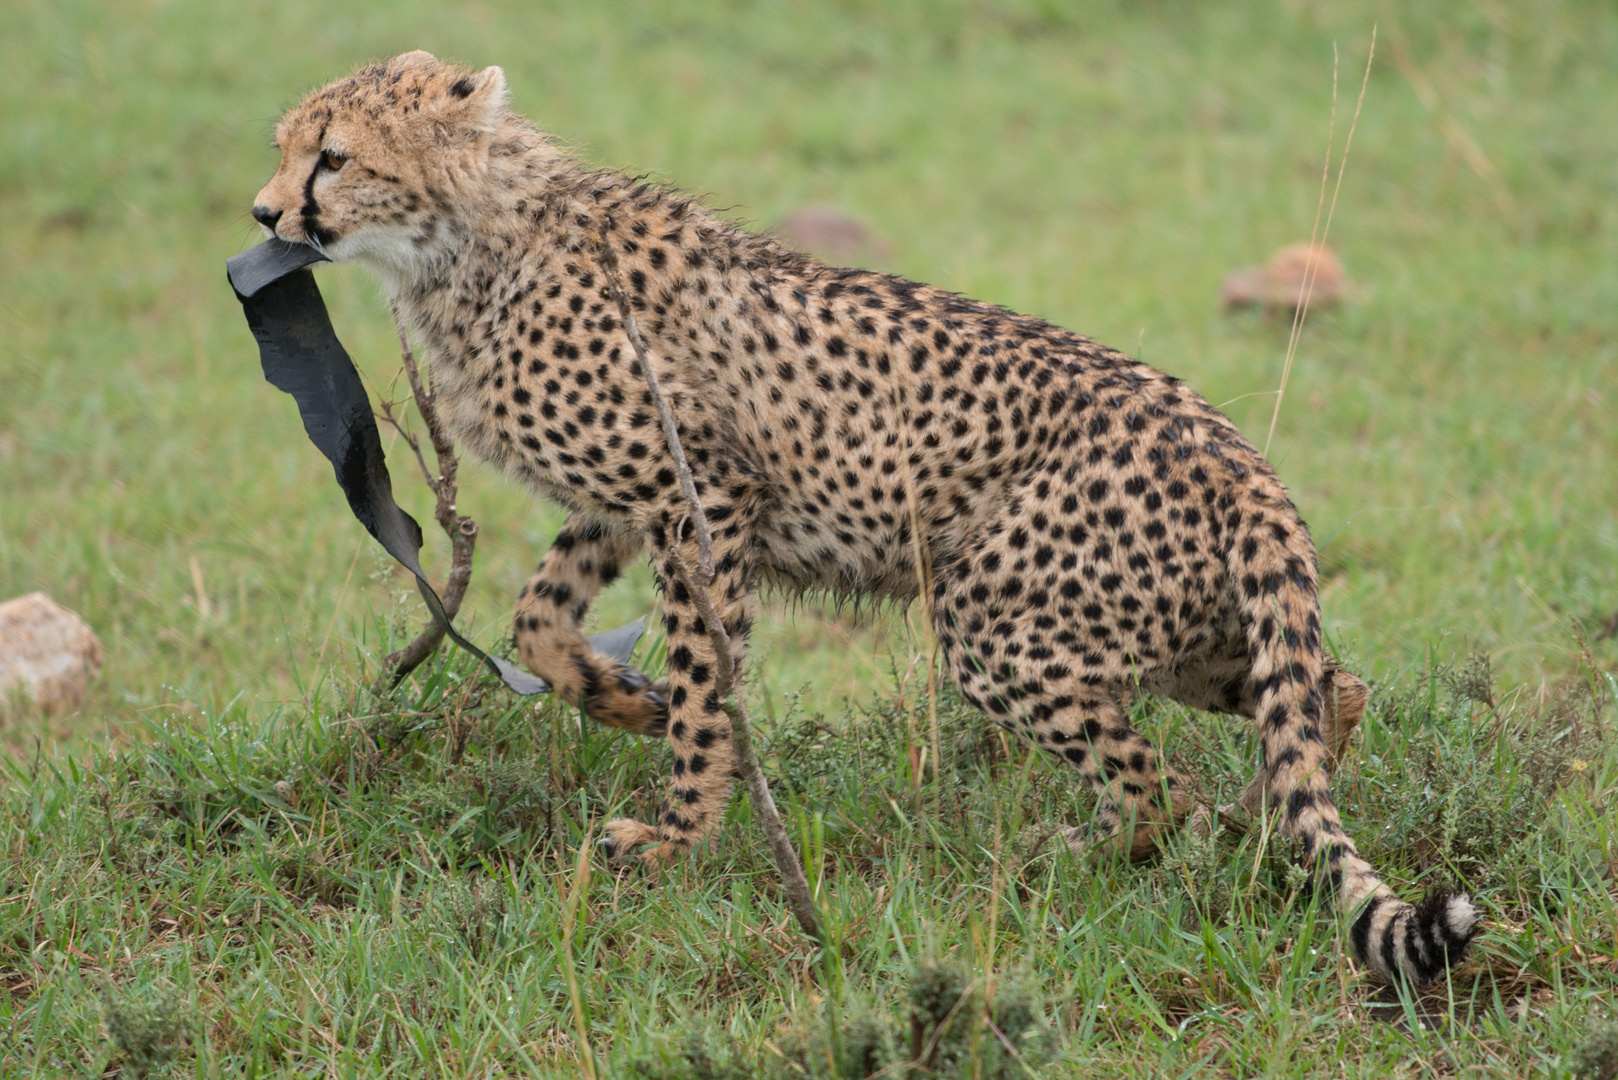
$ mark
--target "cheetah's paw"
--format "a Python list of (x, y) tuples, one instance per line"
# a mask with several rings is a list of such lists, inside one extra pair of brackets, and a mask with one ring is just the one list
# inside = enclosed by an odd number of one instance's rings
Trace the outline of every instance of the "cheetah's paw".
[(656, 827), (628, 818), (617, 818), (606, 823), (605, 830), (606, 834), (598, 843), (610, 861), (622, 864), (638, 862), (655, 878), (665, 865), (677, 859), (684, 851), (680, 845), (665, 841)]
[(584, 711), (594, 720), (605, 725), (653, 737), (663, 737), (666, 733), (669, 715), (667, 680), (654, 682), (632, 667), (618, 665), (597, 681), (594, 693), (587, 696), (584, 702)]
[(1167, 832), (1176, 825), (1172, 822), (1143, 822), (1128, 830), (1116, 828), (1108, 829), (1098, 826), (1080, 826), (1063, 829), (1062, 834), (1073, 857), (1095, 863), (1102, 863), (1121, 857), (1131, 862), (1145, 861), (1157, 853), (1162, 840), (1166, 839)]

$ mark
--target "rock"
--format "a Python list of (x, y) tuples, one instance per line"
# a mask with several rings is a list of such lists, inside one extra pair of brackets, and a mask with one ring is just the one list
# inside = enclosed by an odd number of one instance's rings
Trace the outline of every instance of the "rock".
[(772, 231), (775, 236), (789, 246), (833, 264), (843, 266), (856, 266), (873, 261), (884, 262), (891, 253), (889, 246), (864, 223), (831, 207), (811, 204), (795, 211), (780, 221)]
[(41, 591), (0, 603), (0, 700), (21, 690), (42, 711), (49, 713), (76, 710), (83, 702), (89, 682), (99, 671), (104, 658), (103, 647), (89, 626), (77, 614), (58, 605)]
[(1279, 249), (1266, 266), (1246, 268), (1233, 273), (1224, 280), (1221, 292), (1222, 303), (1228, 309), (1247, 306), (1257, 306), (1267, 311), (1295, 312), (1304, 288), (1306, 274), (1313, 273), (1314, 280), (1309, 292), (1309, 307), (1333, 306), (1349, 297), (1352, 290), (1339, 260), (1331, 250), (1323, 246), (1298, 243)]

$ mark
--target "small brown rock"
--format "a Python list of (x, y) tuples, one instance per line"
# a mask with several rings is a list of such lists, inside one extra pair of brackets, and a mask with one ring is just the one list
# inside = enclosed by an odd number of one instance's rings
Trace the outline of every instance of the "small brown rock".
[(82, 703), (90, 680), (99, 672), (104, 656), (102, 645), (88, 625), (75, 613), (58, 605), (41, 591), (0, 603), (0, 698), (20, 690), (41, 710), (48, 713), (76, 710)]
[(884, 262), (891, 253), (888, 245), (862, 222), (834, 208), (821, 205), (810, 205), (797, 210), (781, 220), (772, 231), (776, 237), (789, 246), (834, 264), (852, 266), (874, 261)]
[(1222, 303), (1228, 309), (1247, 306), (1257, 306), (1268, 311), (1295, 312), (1305, 291), (1307, 275), (1313, 274), (1313, 282), (1308, 287), (1309, 307), (1333, 306), (1347, 298), (1352, 288), (1336, 255), (1326, 246), (1298, 243), (1279, 249), (1266, 266), (1246, 268), (1233, 273), (1225, 279), (1221, 292)]

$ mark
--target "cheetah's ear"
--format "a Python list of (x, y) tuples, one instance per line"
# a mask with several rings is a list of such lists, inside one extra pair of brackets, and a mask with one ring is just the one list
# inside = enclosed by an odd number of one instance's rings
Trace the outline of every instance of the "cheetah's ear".
[(446, 111), (464, 117), (464, 122), (474, 130), (485, 133), (494, 131), (506, 110), (509, 94), (504, 71), (499, 66), (490, 66), (477, 73), (461, 77), (447, 88)]

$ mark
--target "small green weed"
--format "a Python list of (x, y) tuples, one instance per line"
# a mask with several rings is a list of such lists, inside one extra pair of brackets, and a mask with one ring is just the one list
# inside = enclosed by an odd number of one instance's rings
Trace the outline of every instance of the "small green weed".
[(1597, 669), (1586, 668), (1533, 699), (1505, 704), (1498, 698), (1487, 656), (1473, 656), (1459, 668), (1439, 663), (1411, 687), (1374, 694), (1363, 749), (1364, 760), (1348, 790), (1355, 793), (1375, 791), (1374, 802), (1395, 812), (1381, 821), (1376, 843), (1394, 857), (1415, 855), (1422, 870), (1447, 875), (1479, 889), (1521, 891), (1555, 851), (1566, 857), (1565, 834), (1545, 828), (1559, 819), (1556, 803), (1565, 789), (1589, 792), (1592, 762), (1599, 761), (1618, 737), (1608, 716), (1612, 703), (1608, 684)]
[(1026, 978), (1001, 978), (991, 998), (966, 967), (952, 962), (922, 962), (909, 971), (906, 993), (892, 1001), (872, 994), (843, 1005), (824, 1004), (785, 1021), (774, 1037), (755, 1044), (719, 1033), (705, 1019), (690, 1019), (632, 1055), (627, 1063), (631, 1075), (649, 1080), (785, 1080), (790, 1077), (811, 1077), (820, 1080), (864, 1080), (875, 1077), (938, 1077), (953, 1080), (1012, 1080), (1033, 1075), (1056, 1058), (1060, 1039), (1046, 1017), (1046, 1007)]
[(104, 1027), (124, 1067), (130, 1070), (134, 1077), (143, 1077), (173, 1061), (185, 1047), (187, 1023), (177, 998), (172, 992), (158, 992), (143, 998), (131, 993), (122, 993), (109, 984), (102, 986), (101, 997)]
[(1618, 1075), (1618, 1023), (1608, 1021), (1594, 1026), (1588, 1036), (1572, 1054), (1569, 1063), (1573, 1075), (1581, 1080), (1614, 1080)]

